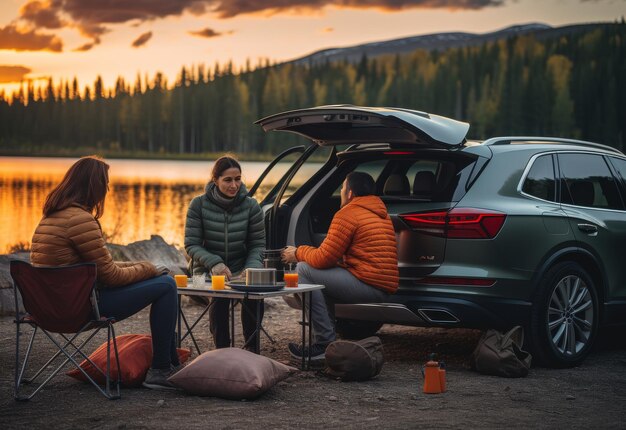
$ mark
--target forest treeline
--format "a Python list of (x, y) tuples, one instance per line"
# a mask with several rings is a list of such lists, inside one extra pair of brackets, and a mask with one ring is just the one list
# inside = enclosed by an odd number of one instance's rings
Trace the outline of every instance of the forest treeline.
[(160, 72), (150, 79), (139, 76), (133, 84), (119, 78), (114, 88), (104, 88), (100, 77), (91, 85), (80, 89), (76, 79), (58, 83), (51, 82), (35, 89), (28, 83), (10, 97), (0, 96), (0, 152), (61, 153), (68, 151), (93, 150), (107, 153), (172, 154), (193, 154), (226, 151), (241, 153), (275, 153), (299, 140), (286, 133), (265, 133), (253, 123), (256, 119), (285, 110), (328, 104), (349, 103), (359, 105), (405, 107), (471, 122), (469, 137), (479, 139), (499, 135), (537, 135), (569, 137), (595, 141), (623, 149), (626, 125), (626, 23), (619, 23), (602, 25), (594, 29), (545, 40), (526, 35), (472, 47), (450, 49), (440, 52), (419, 50), (410, 54), (362, 59), (356, 63), (341, 62), (303, 65), (294, 64), (247, 66), (235, 73), (231, 65), (183, 67), (175, 83), (169, 84)]

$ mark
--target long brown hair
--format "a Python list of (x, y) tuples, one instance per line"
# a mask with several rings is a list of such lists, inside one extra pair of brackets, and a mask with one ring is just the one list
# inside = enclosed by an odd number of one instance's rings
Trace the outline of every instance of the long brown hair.
[(109, 165), (100, 158), (95, 156), (89, 156), (81, 158), (70, 167), (63, 179), (49, 194), (46, 199), (43, 210), (44, 216), (48, 216), (55, 212), (66, 208), (74, 204), (78, 204), (85, 207), (92, 213), (95, 211), (94, 217), (98, 219), (103, 215), (106, 195), (108, 191), (108, 173)]
[(226, 170), (230, 168), (237, 168), (241, 173), (241, 167), (238, 161), (234, 157), (229, 155), (225, 155), (216, 160), (212, 170), (211, 176), (211, 180), (215, 182), (224, 172)]

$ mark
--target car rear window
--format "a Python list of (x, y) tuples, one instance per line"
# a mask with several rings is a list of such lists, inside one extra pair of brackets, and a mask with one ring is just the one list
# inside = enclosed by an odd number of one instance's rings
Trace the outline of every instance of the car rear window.
[[(354, 167), (353, 171), (361, 171), (369, 173), (375, 180), (377, 194), (386, 201), (403, 200), (409, 200), (439, 202), (449, 202), (458, 201), (466, 192), (466, 186), (475, 162), (475, 158), (465, 157), (443, 157), (438, 159), (431, 156), (422, 158), (414, 157), (394, 157), (375, 160), (362, 160)], [(338, 188), (335, 193), (339, 192)]]
[(555, 194), (556, 185), (554, 170), (552, 155), (544, 155), (538, 157), (535, 159), (523, 184), (522, 191), (528, 195), (549, 201), (556, 201)]

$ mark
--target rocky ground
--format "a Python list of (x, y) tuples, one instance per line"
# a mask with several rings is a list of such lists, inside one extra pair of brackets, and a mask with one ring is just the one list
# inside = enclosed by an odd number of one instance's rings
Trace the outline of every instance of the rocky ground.
[[(582, 367), (561, 370), (534, 368), (526, 379), (510, 379), (480, 375), (469, 370), (468, 357), (481, 333), (470, 330), (445, 330), (386, 326), (379, 332), (385, 348), (386, 364), (377, 379), (365, 382), (345, 383), (329, 379), (313, 371), (297, 373), (256, 400), (246, 402), (197, 397), (178, 392), (161, 392), (144, 389), (123, 389), (121, 400), (107, 401), (89, 386), (64, 376), (56, 377), (50, 386), (29, 402), (17, 403), (12, 398), (15, 332), (11, 317), (1, 317), (0, 323), (0, 421), (2, 429), (27, 428), (218, 428), (222, 429), (253, 428), (473, 428), (536, 427), (543, 428), (624, 428), (626, 421), (626, 345), (623, 332), (611, 331)], [(273, 345), (264, 339), (262, 354), (281, 361), (287, 361), (286, 343), (298, 339), (298, 313), (276, 300), (267, 308), (265, 326), (275, 341)], [(448, 393), (436, 395), (423, 395), (420, 368), (429, 352), (437, 352), (448, 364)], [(115, 325), (118, 333), (149, 333), (147, 310)], [(197, 331), (203, 347), (210, 347), (207, 323), (203, 322)], [(198, 315), (203, 308), (185, 301), (185, 313)], [(37, 354), (36, 359), (41, 362), (44, 354)]]

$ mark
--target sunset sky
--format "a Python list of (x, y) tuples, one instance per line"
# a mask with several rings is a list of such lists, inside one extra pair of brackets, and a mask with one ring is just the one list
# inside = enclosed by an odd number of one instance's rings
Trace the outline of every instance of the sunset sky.
[(159, 70), (172, 82), (183, 65), (224, 63), (230, 60), (236, 65), (243, 65), (248, 58), (253, 64), (264, 58), (280, 61), (299, 57), (320, 49), (447, 31), (490, 32), (510, 25), (537, 22), (558, 26), (571, 23), (613, 21), (626, 14), (626, 0), (238, 0), (0, 0), (0, 90), (14, 90), (22, 79), (70, 79), (77, 77), (81, 88), (101, 74), (106, 87), (111, 87), (119, 74), (132, 82), (138, 74), (152, 76)]

